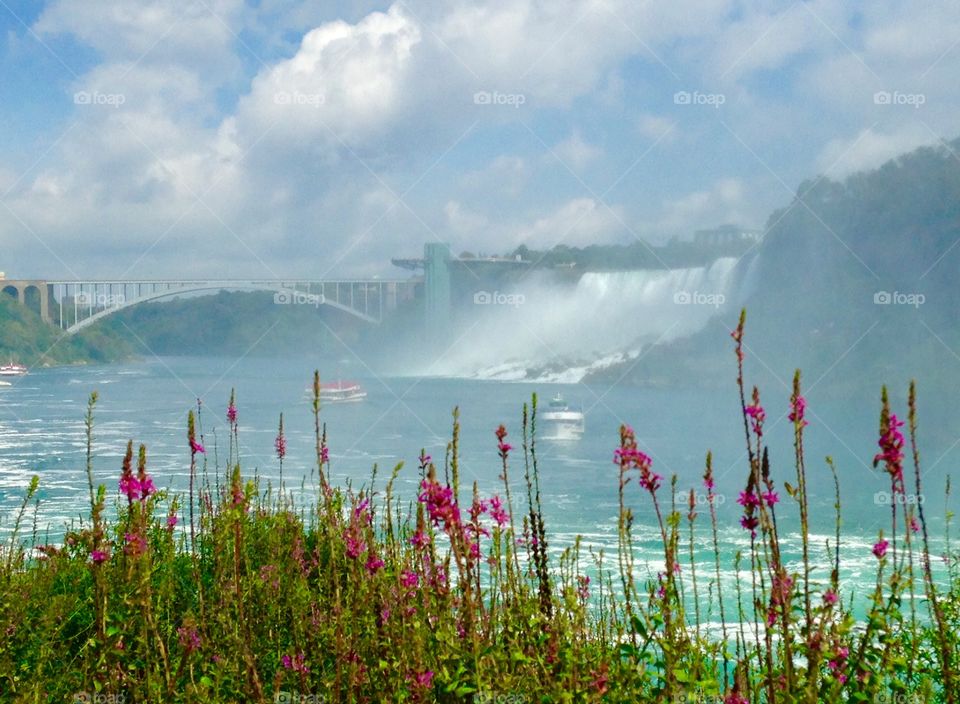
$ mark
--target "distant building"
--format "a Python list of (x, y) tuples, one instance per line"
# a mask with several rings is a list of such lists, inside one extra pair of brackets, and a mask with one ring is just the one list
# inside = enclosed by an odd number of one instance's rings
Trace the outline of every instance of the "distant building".
[(711, 229), (699, 230), (694, 233), (693, 240), (694, 244), (700, 247), (714, 247), (742, 243), (750, 243), (759, 242), (763, 237), (763, 231), (750, 229), (732, 225), (723, 225), (723, 226)]

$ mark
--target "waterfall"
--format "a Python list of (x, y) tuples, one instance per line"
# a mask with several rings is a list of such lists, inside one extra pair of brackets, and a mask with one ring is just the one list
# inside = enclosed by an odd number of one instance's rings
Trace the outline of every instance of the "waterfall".
[(646, 346), (690, 334), (702, 328), (712, 316), (739, 303), (733, 300), (738, 259), (722, 258), (705, 267), (585, 273), (574, 285), (560, 283), (548, 271), (529, 277), (510, 291), (484, 297), (466, 313), (467, 323), (457, 343), (426, 373), (481, 378), (576, 382), (592, 369), (630, 360)]

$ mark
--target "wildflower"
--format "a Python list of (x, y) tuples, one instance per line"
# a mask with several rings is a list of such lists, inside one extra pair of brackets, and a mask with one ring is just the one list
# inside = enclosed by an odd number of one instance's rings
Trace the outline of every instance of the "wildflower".
[(881, 451), (875, 456), (873, 461), (874, 467), (883, 462), (888, 473), (892, 479), (894, 492), (902, 491), (903, 485), (903, 469), (902, 465), (904, 457), (903, 449), (904, 445), (904, 437), (898, 429), (905, 424), (896, 415), (891, 413), (885, 420), (881, 419), (881, 435), (878, 441)]
[(578, 585), (577, 590), (579, 598), (585, 602), (589, 597), (589, 587), (591, 580), (589, 576), (583, 575), (579, 575), (577, 578)]
[(921, 525), (915, 516), (911, 516), (909, 525), (911, 529), (914, 533), (919, 533), (921, 529)]
[(509, 516), (503, 508), (501, 499), (498, 495), (494, 495), (489, 501), (489, 512), (491, 517), (497, 525), (497, 526), (501, 528), (509, 522)]
[(801, 395), (796, 395), (791, 404), (791, 411), (788, 416), (788, 419), (796, 424), (800, 424), (802, 427), (808, 425), (808, 422), (804, 418), (806, 406), (806, 399)]
[(651, 471), (652, 459), (638, 448), (634, 432), (630, 426), (621, 425), (621, 447), (615, 448), (613, 462), (621, 466), (621, 476), (630, 469), (634, 468), (638, 469), (641, 475), (639, 484), (647, 491), (654, 494), (661, 484), (662, 476)]
[(92, 562), (97, 565), (99, 565), (106, 561), (108, 557), (107, 553), (103, 550), (95, 549), (90, 554)]
[(760, 499), (751, 491), (741, 491), (738, 500), (737, 498), (737, 503), (744, 507), (744, 508), (751, 509), (760, 505)]
[(195, 440), (191, 439), (190, 442), (191, 453), (195, 455), (198, 453), (205, 454), (205, 450), (204, 446)]
[(384, 561), (376, 556), (372, 556), (366, 561), (365, 567), (369, 574), (373, 575), (380, 569), (385, 565)]
[(280, 418), (278, 433), (275, 439), (274, 446), (278, 459), (282, 462), (286, 454), (286, 441), (283, 426), (283, 417), (281, 413)]
[(773, 507), (779, 500), (777, 492), (771, 490), (763, 494), (763, 497), (769, 507)]
[(421, 470), (426, 470), (426, 469), (432, 460), (431, 456), (425, 453), (425, 450), (421, 450), (421, 453), (419, 457), (419, 466)]
[(361, 555), (366, 549), (366, 547), (363, 541), (351, 535), (346, 537), (346, 549), (345, 553), (348, 558), (355, 559)]
[(147, 546), (146, 540), (144, 536), (138, 533), (125, 533), (125, 552), (129, 555), (136, 557), (146, 552)]
[(740, 520), (740, 524), (745, 530), (749, 530), (751, 533), (751, 537), (756, 538), (756, 530), (759, 525), (759, 519), (753, 515), (749, 516), (743, 515)]
[(753, 403), (744, 407), (744, 412), (751, 420), (752, 431), (759, 437), (762, 437), (763, 432), (762, 427), (765, 420), (765, 411), (759, 401), (759, 394), (756, 388), (754, 388), (753, 397)]
[(872, 551), (875, 556), (879, 559), (882, 559), (885, 555), (887, 551), (889, 545), (889, 541), (882, 539), (873, 546)]
[(429, 689), (432, 685), (432, 681), (434, 676), (433, 672), (428, 670), (420, 673), (415, 673), (412, 678), (411, 678), (415, 687), (423, 689)]
[(430, 541), (429, 536), (422, 531), (418, 531), (410, 538), (410, 543), (415, 547), (421, 548), (429, 545)]
[(296, 672), (303, 674), (308, 674), (310, 670), (305, 664), (305, 655), (301, 652), (292, 657), (289, 655), (284, 655), (281, 660), (284, 668)]
[(184, 626), (177, 629), (179, 643), (185, 650), (188, 653), (198, 650), (201, 644), (201, 639), (196, 629)]
[(736, 688), (726, 696), (723, 701), (724, 704), (749, 704), (749, 700), (741, 695)]
[(321, 464), (329, 464), (329, 448), (325, 444), (321, 446)]
[(513, 448), (513, 446), (503, 440), (507, 435), (507, 431), (504, 425), (500, 424), (495, 433), (498, 440), (498, 449), (501, 459), (506, 460), (508, 454)]
[(170, 514), (167, 518), (167, 527), (171, 529), (175, 527), (178, 522), (178, 518), (176, 514)]
[(127, 476), (125, 475), (120, 478), (119, 487), (121, 493), (125, 494), (130, 502), (134, 501), (139, 499), (141, 488), (139, 482), (136, 477), (132, 475)]
[(414, 588), (418, 586), (419, 582), (419, 576), (414, 572), (405, 569), (401, 574), (400, 580), (402, 585), (407, 588)]
[(235, 397), (234, 392), (232, 389), (230, 399), (227, 410), (226, 417), (228, 422), (231, 426), (235, 427), (237, 423), (237, 410), (235, 406)]
[(838, 595), (832, 590), (827, 590), (823, 595), (823, 601), (828, 605), (834, 605), (838, 600)]
[(460, 512), (450, 487), (441, 485), (430, 479), (425, 479), (421, 484), (422, 492), (417, 499), (424, 504), (434, 526), (439, 526), (442, 520), (445, 529), (460, 524)]

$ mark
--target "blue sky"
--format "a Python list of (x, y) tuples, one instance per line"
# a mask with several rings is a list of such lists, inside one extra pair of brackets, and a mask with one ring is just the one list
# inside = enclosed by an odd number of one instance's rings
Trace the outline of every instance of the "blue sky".
[(959, 135), (960, 11), (950, 1), (925, 4), (692, 0), (672, 6), (623, 0), (328, 2), (212, 0), (0, 0), (0, 233), (7, 275), (56, 277), (235, 276), (323, 276), (391, 273), (389, 257), (416, 254), (426, 240), (446, 240), (458, 251), (508, 251), (514, 247), (665, 239), (728, 222), (760, 228), (771, 210), (787, 203), (799, 182), (823, 173), (835, 178), (877, 165), (903, 151)]

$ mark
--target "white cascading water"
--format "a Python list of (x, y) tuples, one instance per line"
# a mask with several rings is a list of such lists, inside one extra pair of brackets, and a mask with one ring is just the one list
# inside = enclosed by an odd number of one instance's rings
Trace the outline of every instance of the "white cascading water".
[(694, 333), (725, 307), (736, 304), (734, 280), (738, 259), (722, 258), (705, 267), (665, 270), (645, 270), (587, 273), (573, 286), (559, 284), (548, 275), (526, 279), (518, 288), (494, 294), (475, 306), (480, 318), (472, 320), (454, 347), (427, 373), (474, 378), (578, 382), (587, 372), (636, 357), (644, 346)]

